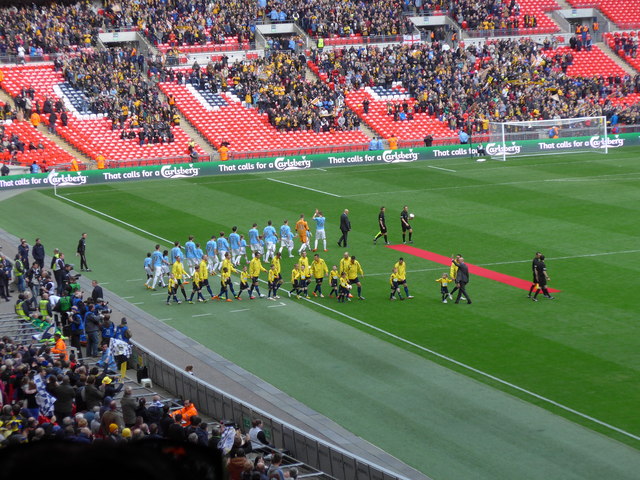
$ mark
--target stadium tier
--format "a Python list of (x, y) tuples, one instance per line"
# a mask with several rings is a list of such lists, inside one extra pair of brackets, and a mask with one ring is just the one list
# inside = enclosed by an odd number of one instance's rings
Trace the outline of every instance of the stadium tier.
[[(69, 113), (69, 121), (67, 126), (57, 125), (57, 133), (79, 150), (95, 160), (101, 154), (106, 160), (121, 162), (121, 166), (127, 166), (128, 162), (149, 159), (177, 159), (173, 162), (188, 161), (188, 149), (189, 136), (179, 127), (170, 128), (175, 138), (171, 143), (155, 143), (140, 145), (138, 138), (121, 138), (122, 130), (111, 128), (112, 120), (96, 114), (84, 113), (81, 95), (65, 83), (63, 75), (50, 64), (29, 65), (2, 67), (4, 78), (2, 88), (15, 98), (24, 90), (32, 88), (34, 92), (33, 105), (37, 102), (42, 106), (46, 98), (63, 100)], [(196, 146), (198, 154), (205, 155), (204, 151)], [(43, 121), (47, 123), (47, 118), (43, 115)]]
[(190, 54), (208, 52), (225, 52), (243, 50), (248, 50), (251, 44), (247, 41), (240, 42), (236, 36), (229, 36), (224, 38), (224, 41), (216, 43), (211, 41), (195, 45), (173, 45), (170, 43), (158, 43), (156, 46), (160, 52), (165, 54), (170, 51), (176, 49), (181, 53)]
[(620, 28), (636, 28), (640, 27), (640, 3), (636, 1), (608, 0), (568, 0), (568, 3), (577, 8), (593, 7), (598, 9), (603, 13)]
[(6, 122), (3, 127), (4, 131), (4, 140), (8, 141), (10, 147), (1, 147), (4, 149), (0, 153), (0, 160), (7, 162), (13, 159), (11, 150), (18, 145), (11, 146), (12, 138), (17, 139), (18, 143), (22, 144), (22, 151), (16, 149), (14, 161), (17, 161), (19, 165), (29, 166), (35, 161), (41, 168), (45, 166), (49, 168), (56, 165), (69, 165), (73, 158), (68, 152), (62, 149), (55, 143), (42, 134), (27, 121)]

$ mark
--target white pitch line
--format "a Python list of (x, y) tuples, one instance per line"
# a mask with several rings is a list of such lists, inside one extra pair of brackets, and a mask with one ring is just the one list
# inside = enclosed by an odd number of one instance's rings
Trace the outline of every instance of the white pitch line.
[(141, 281), (144, 279), (139, 278), (137, 279), (133, 279), (125, 280), (128, 282)]
[(367, 327), (389, 337), (449, 362), (511, 388), (545, 402), (590, 421), (636, 440), (640, 441), (640, 437), (598, 419), (566, 406), (560, 403), (519, 386), (459, 361), (418, 344), (380, 328), (348, 315), (344, 313), (309, 299), (303, 299), (308, 302), (337, 314), (363, 326)]
[(282, 302), (279, 303), (281, 304), (275, 305), (267, 305), (267, 308), (277, 308), (281, 307), (286, 306), (286, 304)]
[(124, 299), (131, 299), (136, 297), (134, 296), (125, 296), (120, 298)]
[(324, 172), (328, 172), (327, 171), (326, 169), (318, 168), (316, 169)]
[(136, 303), (132, 303), (132, 305), (140, 305), (146, 303), (144, 302), (134, 302)]
[(205, 313), (203, 314), (197, 314), (191, 316), (193, 317), (199, 317), (213, 315), (213, 313)]
[(448, 169), (446, 168), (429, 165), (427, 167), (429, 168), (441, 170), (445, 171), (450, 172), (456, 173), (457, 171), (456, 170)]
[(312, 191), (323, 194), (339, 198), (343, 198), (341, 196), (336, 194), (319, 190), (304, 186), (287, 182), (271, 178), (266, 178), (269, 180), (275, 182), (280, 183), (299, 188)]
[(245, 311), (249, 311), (251, 309), (240, 309), (238, 310), (231, 310), (230, 313), (236, 313)]
[(136, 230), (140, 231), (155, 238), (159, 239), (165, 242), (170, 245), (172, 244), (172, 241), (158, 236), (152, 233), (135, 226), (117, 218), (107, 214), (98, 210), (57, 194), (57, 190), (54, 190), (54, 195), (57, 197), (79, 206), (86, 209), (115, 221), (116, 221)]
[[(619, 428), (585, 414), (540, 395), (499, 378), (439, 353), (410, 341), (341, 312), (309, 299), (304, 300), (367, 327), (390, 337), (445, 360), (502, 384), (569, 412), (607, 428), (634, 439), (640, 441), (639, 437)], [(74, 201), (58, 195), (56, 191), (55, 196), (63, 199), (116, 221), (124, 224), (132, 228), (171, 244), (171, 241), (153, 234), (121, 220), (89, 207)], [(608, 252), (601, 255), (608, 255), (625, 252)], [(230, 311), (233, 312), (248, 311), (248, 309)], [(627, 251), (626, 253), (634, 253), (637, 251)], [(593, 254), (585, 256), (595, 256), (598, 254)], [(135, 298), (133, 297), (120, 297), (123, 298)], [(338, 196), (333, 194), (328, 195)]]
[(169, 321), (174, 319), (170, 318), (165, 318), (163, 319), (158, 319), (159, 321), (164, 322)]

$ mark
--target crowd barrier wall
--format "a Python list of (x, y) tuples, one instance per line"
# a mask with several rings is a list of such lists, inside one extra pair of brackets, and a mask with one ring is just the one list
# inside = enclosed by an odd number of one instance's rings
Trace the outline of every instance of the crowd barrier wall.
[[(77, 172), (58, 172), (54, 170), (49, 173), (5, 176), (0, 178), (0, 189), (58, 187), (105, 184), (139, 180), (192, 178), (216, 175), (298, 170), (367, 164), (379, 164), (404, 163), (440, 159), (472, 157), (477, 153), (475, 146), (458, 144), (393, 150), (364, 151), (324, 154), (298, 155), (286, 155), (269, 158), (159, 165), (101, 170), (88, 170)], [(508, 142), (506, 156), (517, 156), (521, 148), (526, 148), (530, 156), (532, 151), (542, 154), (556, 152), (570, 153), (574, 149), (581, 151), (586, 147), (596, 151), (602, 149), (605, 141), (600, 135), (589, 137), (563, 137), (556, 139), (546, 139), (515, 141)], [(608, 135), (606, 142), (609, 149), (640, 145), (640, 134), (636, 133)], [(502, 156), (502, 146), (498, 143), (484, 143), (487, 156)]]
[(380, 466), (375, 465), (336, 446), (326, 442), (287, 423), (272, 416), (268, 413), (237, 398), (224, 392), (194, 376), (186, 374), (184, 370), (170, 363), (153, 353), (137, 345), (131, 357), (132, 367), (147, 366), (148, 374), (154, 384), (183, 399), (190, 399), (203, 414), (212, 418), (222, 420), (232, 420), (248, 431), (252, 419), (259, 418), (263, 421), (265, 434), (276, 447), (290, 451), (292, 457), (334, 478), (354, 480), (409, 480)]

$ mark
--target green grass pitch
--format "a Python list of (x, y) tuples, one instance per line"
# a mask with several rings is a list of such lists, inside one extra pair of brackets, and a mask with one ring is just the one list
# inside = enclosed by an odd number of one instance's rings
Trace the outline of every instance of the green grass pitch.
[[(54, 246), (73, 254), (80, 231), (88, 231), (88, 258), (94, 275), (119, 295), (130, 296), (146, 310), (348, 428), (436, 478), (458, 478), (475, 473), (480, 478), (513, 478), (524, 473), (526, 466), (494, 467), (479, 438), (476, 461), (459, 460), (437, 441), (452, 425), (430, 431), (433, 393), (420, 392), (423, 371), (412, 371), (413, 362), (425, 359), (542, 408), (636, 449), (640, 442), (610, 426), (640, 437), (640, 328), (637, 321), (640, 262), (640, 166), (637, 162), (640, 149), (630, 148), (603, 155), (573, 155), (525, 158), (499, 162), (477, 163), (470, 159), (447, 161), (129, 183), (99, 187), (60, 188), (58, 194), (126, 222), (130, 227), (53, 196), (53, 191), (30, 191), (2, 201), (4, 229), (31, 240), (40, 235), (49, 253)], [(337, 247), (339, 215), (348, 207), (352, 224), (348, 251), (358, 257), (364, 269), (363, 300), (340, 305), (331, 299), (293, 300), (283, 297), (282, 305), (264, 300), (166, 307), (164, 295), (152, 295), (143, 286), (143, 258), (158, 240), (132, 227), (137, 227), (164, 239), (185, 242), (191, 233), (203, 246), (211, 236), (236, 224), (244, 234), (255, 221), (262, 229), (270, 218), (278, 228), (286, 217), (292, 225), (303, 212), (314, 231), (311, 215), (317, 207), (327, 216), (328, 253), (321, 252), (330, 269), (346, 250)], [(414, 215), (414, 246), (443, 255), (461, 252), (469, 263), (528, 280), (535, 250), (545, 253), (552, 287), (560, 289), (555, 300), (529, 301), (524, 290), (474, 276), (468, 287), (474, 305), (441, 304), (436, 279), (449, 268), (405, 254), (412, 301), (389, 302), (388, 276), (399, 253), (372, 243), (380, 206), (386, 206), (391, 244), (401, 243), (399, 214), (405, 203)], [(372, 429), (373, 418), (390, 428), (399, 424), (409, 426), (400, 438), (427, 438), (434, 451), (430, 458), (423, 445), (399, 441), (397, 435), (381, 436)], [(507, 382), (584, 414), (580, 416), (509, 386)], [(429, 352), (435, 352), (505, 381), (499, 382)], [(283, 275), (287, 281), (294, 259), (283, 258)], [(387, 344), (402, 365), (385, 362)], [(349, 376), (350, 366), (359, 373), (356, 380)], [(191, 316), (213, 311), (212, 316)]]

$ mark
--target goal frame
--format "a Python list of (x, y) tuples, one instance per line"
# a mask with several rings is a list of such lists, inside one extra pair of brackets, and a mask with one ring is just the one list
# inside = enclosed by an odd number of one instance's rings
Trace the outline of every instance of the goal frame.
[[(489, 138), (488, 145), (492, 146), (487, 152), (491, 158), (505, 162), (509, 156), (529, 156), (553, 154), (577, 153), (583, 151), (598, 152), (607, 154), (609, 149), (609, 140), (607, 126), (607, 120), (605, 116), (596, 116), (592, 117), (576, 117), (560, 119), (496, 122), (490, 122)], [(563, 139), (568, 140), (576, 137), (589, 137), (589, 141), (584, 141), (584, 148), (552, 149), (521, 153), (523, 149), (516, 146), (516, 142), (527, 143), (536, 142), (540, 144), (549, 142), (556, 143)], [(554, 138), (544, 134), (545, 130), (549, 132), (554, 126), (560, 126), (558, 138)], [(582, 125), (575, 133), (575, 135), (565, 135), (564, 133), (573, 129), (572, 125)], [(595, 125), (585, 125), (591, 122)], [(521, 134), (519, 139), (517, 133)]]

